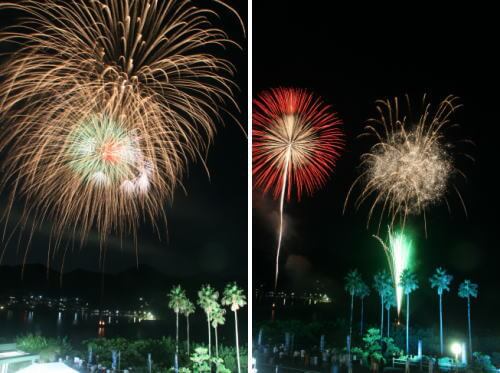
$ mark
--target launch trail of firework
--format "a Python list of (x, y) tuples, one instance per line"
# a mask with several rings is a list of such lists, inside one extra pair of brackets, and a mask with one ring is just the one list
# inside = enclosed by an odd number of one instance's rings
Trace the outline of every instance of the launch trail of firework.
[(290, 149), (289, 149), (286, 156), (285, 167), (283, 174), (283, 184), (280, 199), (280, 215), (279, 232), (277, 250), (276, 254), (275, 273), (274, 288), (276, 292), (279, 273), (279, 260), (282, 241), (283, 233), (283, 213), (284, 207), (285, 193), (287, 181), (288, 170), (290, 161)]
[(299, 201), (304, 193), (310, 195), (325, 184), (334, 168), (344, 146), (343, 133), (339, 126), (343, 123), (321, 99), (304, 89), (286, 88), (277, 88), (262, 92), (254, 101), (253, 122), (253, 165), (254, 187), (263, 189), (264, 193), (270, 191), (275, 199), (279, 199), (279, 210), (280, 216), (276, 254), (274, 289), (276, 293), (278, 283), (280, 254), (282, 247), (284, 232), (284, 221), (283, 216), (285, 201), (290, 201), (294, 189)]

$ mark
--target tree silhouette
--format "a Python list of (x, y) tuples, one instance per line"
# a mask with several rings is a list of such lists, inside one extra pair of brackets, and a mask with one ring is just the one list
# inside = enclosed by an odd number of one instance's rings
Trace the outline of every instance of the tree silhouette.
[(383, 270), (378, 272), (374, 277), (374, 288), (378, 293), (380, 297), (381, 301), (381, 323), (380, 330), (381, 336), (383, 336), (384, 312), (385, 298), (393, 285), (392, 279), (391, 278), (387, 271)]
[(354, 297), (359, 289), (361, 281), (362, 281), (357, 269), (353, 269), (347, 274), (345, 278), (345, 285), (344, 289), (351, 295), (350, 314), (349, 335), (352, 339), (352, 325), (353, 317)]
[(185, 301), (185, 302), (182, 308), (181, 312), (186, 318), (186, 333), (187, 337), (186, 344), (186, 350), (188, 357), (190, 354), (190, 331), (189, 316), (195, 312), (195, 306), (186, 296)]
[(246, 297), (242, 288), (239, 288), (235, 281), (227, 285), (224, 290), (222, 300), (222, 304), (230, 307), (234, 314), (235, 326), (236, 349), (237, 361), (238, 373), (241, 373), (241, 369), (239, 347), (239, 341), (238, 324), (237, 311), (246, 305)]
[(175, 312), (176, 316), (176, 343), (175, 364), (175, 371), (178, 372), (178, 364), (179, 342), (179, 314), (184, 306), (186, 297), (185, 292), (180, 285), (176, 285), (178, 286), (173, 286), (168, 295), (169, 299), (168, 306)]
[(209, 356), (211, 356), (211, 324), (210, 326), (213, 311), (218, 305), (219, 293), (209, 285), (203, 285), (201, 289), (198, 292), (198, 302), (199, 306), (203, 309), (206, 315), (207, 320), (208, 332), (208, 348)]
[(409, 355), (409, 328), (410, 300), (410, 295), (414, 290), (418, 289), (418, 282), (414, 273), (410, 269), (406, 269), (401, 273), (400, 282), (400, 286), (402, 287), (403, 291), (406, 296), (407, 307), (406, 318), (406, 354)]
[(368, 286), (365, 282), (361, 280), (358, 290), (356, 295), (360, 298), (361, 302), (361, 306), (360, 325), (360, 335), (363, 335), (364, 317), (364, 298), (370, 295), (370, 289)]
[(387, 311), (387, 337), (390, 337), (390, 323), (391, 325), (390, 318), (390, 311), (392, 307), (396, 307), (397, 305), (396, 293), (393, 286), (392, 288), (392, 286), (387, 289), (389, 289), (385, 298), (385, 308)]
[(219, 325), (223, 325), (225, 322), (225, 316), (226, 310), (221, 307), (222, 306), (217, 305), (214, 309), (212, 313), (211, 324), (212, 322), (212, 327), (214, 328), (215, 342), (216, 355), (217, 359), (219, 357), (218, 350), (218, 327)]
[(443, 355), (444, 353), (444, 347), (443, 324), (443, 313), (442, 296), (444, 291), (450, 291), (449, 286), (453, 278), (451, 275), (447, 274), (445, 269), (441, 268), (437, 268), (436, 271), (429, 279), (432, 288), (436, 288), (439, 298), (439, 304), (440, 326), (440, 354)]
[(470, 357), (474, 356), (472, 354), (473, 349), (472, 348), (471, 327), (470, 306), (470, 298), (472, 297), (476, 298), (478, 294), (478, 285), (473, 283), (469, 280), (466, 280), (460, 284), (458, 292), (459, 297), (467, 299), (467, 310), (468, 326), (469, 348)]

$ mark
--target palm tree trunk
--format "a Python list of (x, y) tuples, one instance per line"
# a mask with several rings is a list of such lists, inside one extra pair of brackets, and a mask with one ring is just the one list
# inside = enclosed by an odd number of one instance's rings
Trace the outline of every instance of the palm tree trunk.
[(363, 333), (363, 326), (364, 310), (364, 297), (362, 297), (361, 300), (361, 313), (360, 330), (360, 334), (362, 337)]
[(387, 310), (387, 337), (390, 337), (390, 306)]
[(207, 317), (208, 333), (208, 351), (210, 357), (211, 355), (211, 333), (210, 322), (210, 318), (208, 314), (207, 313)]
[(469, 343), (469, 358), (471, 362), (472, 360), (473, 352), (471, 338), (471, 326), (470, 307), (470, 297), (467, 297), (468, 313), (468, 325)]
[(215, 341), (215, 345), (216, 355), (217, 359), (219, 357), (218, 350), (218, 338), (217, 327), (214, 327)]
[(234, 311), (235, 321), (235, 327), (236, 345), (237, 364), (238, 369), (238, 373), (241, 373), (240, 355), (239, 350), (239, 343), (238, 326), (237, 311)]
[(352, 340), (352, 329), (353, 313), (354, 295), (354, 293), (351, 293), (351, 305), (350, 318), (350, 322), (349, 335)]
[(440, 353), (442, 356), (444, 352), (443, 337), (443, 321), (442, 302), (442, 294), (439, 294), (439, 303), (440, 321)]
[(409, 292), (407, 295), (407, 306), (406, 325), (406, 355), (409, 355), (409, 308)]
[(180, 313), (176, 312), (176, 354), (178, 354), (179, 348), (178, 350), (179, 338), (179, 314)]
[(178, 373), (178, 361), (179, 343), (179, 312), (176, 312), (176, 343), (175, 362), (175, 372)]
[(187, 335), (187, 354), (189, 357), (190, 353), (190, 331), (189, 320), (189, 316), (186, 316), (186, 320), (187, 324), (186, 323)]
[(384, 318), (384, 298), (385, 297), (381, 296), (381, 323), (380, 332), (381, 336), (383, 336), (383, 332)]

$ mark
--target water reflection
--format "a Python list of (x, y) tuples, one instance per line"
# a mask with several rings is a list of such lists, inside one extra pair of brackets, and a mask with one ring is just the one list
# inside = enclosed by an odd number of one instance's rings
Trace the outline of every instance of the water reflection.
[[(133, 314), (127, 315), (119, 313), (99, 315), (99, 311), (95, 310), (82, 312), (81, 310), (52, 310), (40, 309), (32, 310), (13, 309), (0, 312), (0, 337), (11, 339), (24, 334), (31, 334), (42, 335), (52, 338), (67, 337), (77, 341), (106, 336), (106, 337), (123, 336), (134, 338), (163, 336), (166, 330), (171, 330), (170, 326), (165, 328), (164, 324), (173, 322), (174, 318), (170, 318), (166, 321), (141, 320), (139, 316)], [(98, 324), (99, 320), (103, 321), (104, 326)]]
[(98, 330), (98, 336), (100, 337), (104, 337), (105, 335), (105, 328), (103, 327), (99, 327)]

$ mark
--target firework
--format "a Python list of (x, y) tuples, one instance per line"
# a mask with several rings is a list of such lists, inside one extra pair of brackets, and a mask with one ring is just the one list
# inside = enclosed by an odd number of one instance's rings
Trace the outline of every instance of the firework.
[(44, 0), (21, 0), (13, 3), (3, 3), (0, 8), (16, 9), (25, 15), (22, 23), (4, 31), (0, 36), (0, 40), (18, 47), (1, 69), (3, 81), (0, 87), (0, 119), (4, 122), (0, 137), (0, 150), (6, 151), (8, 155), (3, 167), (2, 189), (11, 189), (6, 221), (16, 199), (22, 198), (26, 207), (22, 216), (20, 226), (33, 221), (32, 232), (46, 220), (51, 220), (53, 244), (58, 247), (66, 231), (74, 239), (84, 241), (91, 229), (97, 229), (102, 245), (109, 234), (133, 234), (135, 241), (137, 226), (142, 219), (149, 219), (157, 230), (159, 221), (165, 221), (164, 206), (172, 199), (174, 191), (181, 181), (189, 162), (204, 157), (226, 104), (234, 105), (232, 76), (235, 69), (230, 62), (217, 56), (217, 51), (229, 45), (237, 45), (222, 30), (211, 23), (218, 16), (214, 10), (200, 8), (188, 0)]
[(274, 286), (276, 291), (279, 269), (279, 258), (283, 234), (283, 211), (285, 199), (289, 201), (294, 190), (299, 201), (304, 193), (311, 194), (325, 184), (336, 163), (344, 144), (342, 130), (340, 129), (341, 121), (322, 100), (305, 90), (300, 89), (278, 88), (263, 92), (254, 101), (253, 124), (253, 175), (256, 188), (260, 188), (265, 192), (271, 192), (274, 198), (279, 199), (280, 203), (280, 219), (276, 259), (275, 278)]
[(408, 215), (423, 215), (426, 226), (425, 212), (430, 206), (445, 201), (449, 208), (447, 197), (448, 191), (451, 187), (458, 196), (465, 211), (465, 206), (458, 190), (452, 182), (452, 177), (456, 174), (464, 175), (455, 167), (452, 151), (454, 147), (445, 138), (445, 130), (453, 126), (451, 116), (459, 106), (455, 96), (447, 96), (434, 110), (424, 96), (422, 102), (423, 111), (414, 120), (410, 99), (406, 96), (407, 110), (401, 110), (398, 98), (392, 100), (376, 101), (379, 118), (369, 120), (365, 135), (374, 136), (377, 142), (368, 153), (362, 155), (362, 173), (355, 181), (350, 189), (346, 199), (344, 211), (353, 188), (359, 183), (365, 184), (355, 203), (356, 209), (373, 194), (374, 199), (370, 208), (368, 218), (368, 226), (377, 205), (382, 205), (379, 222), (379, 227), (384, 214), (388, 215), (392, 226), (397, 219), (404, 226)]
[(413, 243), (411, 239), (401, 231), (399, 232), (393, 232), (389, 227), (388, 232), (388, 241), (387, 245), (379, 236), (374, 236), (381, 244), (386, 255), (393, 280), (396, 297), (398, 314), (400, 313), (403, 296), (403, 290), (400, 284), (401, 275), (405, 269), (409, 269), (411, 265), (411, 258), (413, 250)]

